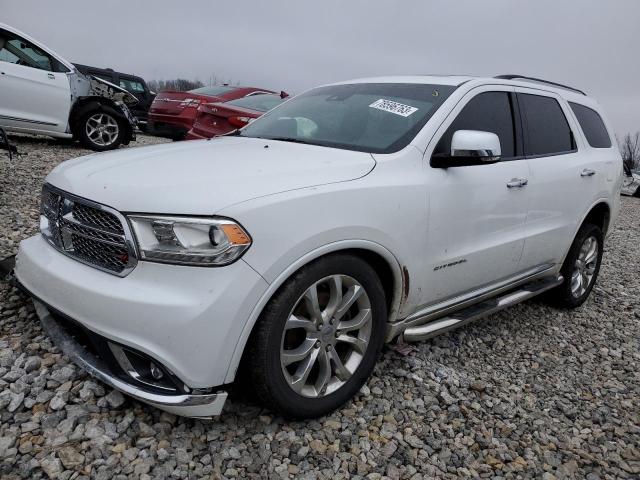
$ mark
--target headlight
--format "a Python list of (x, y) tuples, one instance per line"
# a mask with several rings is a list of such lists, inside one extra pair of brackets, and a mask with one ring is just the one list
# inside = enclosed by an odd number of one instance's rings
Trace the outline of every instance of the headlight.
[(218, 266), (227, 265), (238, 259), (251, 245), (251, 239), (248, 233), (238, 224), (230, 220), (225, 219), (163, 216), (140, 216), (134, 215), (128, 217), (131, 222), (137, 241), (142, 260), (185, 265), (208, 266)]

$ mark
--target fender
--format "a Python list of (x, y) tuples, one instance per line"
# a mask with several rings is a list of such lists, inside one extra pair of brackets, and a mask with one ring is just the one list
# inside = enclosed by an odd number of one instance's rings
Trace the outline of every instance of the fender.
[(327, 254), (350, 249), (358, 249), (369, 250), (382, 256), (392, 269), (395, 287), (388, 321), (393, 322), (400, 308), (404, 284), (404, 280), (400, 264), (395, 256), (385, 247), (377, 243), (366, 240), (342, 240), (322, 246), (300, 257), (282, 272), (278, 276), (269, 286), (253, 309), (243, 329), (240, 337), (235, 347), (225, 378), (225, 383), (231, 383), (234, 379), (249, 337), (263, 309), (281, 285), (295, 272), (305, 265), (318, 258)]

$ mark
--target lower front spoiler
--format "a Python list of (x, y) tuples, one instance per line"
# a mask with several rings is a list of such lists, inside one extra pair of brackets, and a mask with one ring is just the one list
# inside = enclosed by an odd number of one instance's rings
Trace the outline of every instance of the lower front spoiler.
[(227, 392), (222, 391), (212, 394), (160, 394), (148, 392), (127, 383), (112, 375), (107, 365), (76, 342), (59, 324), (43, 303), (33, 298), (35, 309), (44, 330), (63, 353), (92, 376), (106, 384), (138, 400), (170, 413), (182, 416), (200, 418), (209, 418), (220, 415), (227, 398)]

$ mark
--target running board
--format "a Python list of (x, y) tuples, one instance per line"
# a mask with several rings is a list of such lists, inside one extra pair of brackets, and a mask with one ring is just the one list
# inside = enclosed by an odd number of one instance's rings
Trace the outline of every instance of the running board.
[(462, 309), (452, 314), (422, 325), (408, 327), (401, 335), (401, 340), (408, 342), (415, 342), (428, 339), (450, 330), (454, 329), (529, 299), (561, 284), (564, 279), (559, 274), (557, 277), (545, 278), (528, 283), (517, 289)]

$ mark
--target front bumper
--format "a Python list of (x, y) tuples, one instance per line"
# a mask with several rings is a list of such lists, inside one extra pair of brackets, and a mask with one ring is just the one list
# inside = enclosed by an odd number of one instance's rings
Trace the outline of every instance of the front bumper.
[(221, 268), (192, 267), (161, 264), (141, 261), (127, 277), (117, 277), (83, 264), (62, 254), (49, 245), (39, 234), (21, 242), (16, 261), (15, 276), (25, 289), (51, 310), (58, 313), (108, 341), (136, 351), (163, 366), (186, 387), (185, 391), (209, 391), (228, 382), (231, 361), (247, 321), (269, 284), (242, 260)]
[(221, 391), (211, 394), (160, 394), (151, 392), (135, 386), (122, 380), (112, 373), (111, 368), (100, 358), (92, 354), (64, 330), (45, 305), (34, 297), (33, 301), (35, 309), (44, 330), (51, 339), (62, 351), (69, 358), (91, 375), (106, 384), (138, 400), (168, 412), (182, 416), (204, 418), (220, 415), (227, 397), (227, 392)]

